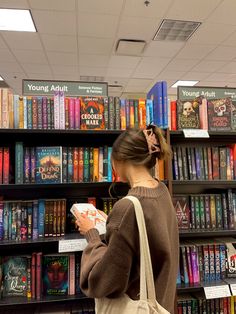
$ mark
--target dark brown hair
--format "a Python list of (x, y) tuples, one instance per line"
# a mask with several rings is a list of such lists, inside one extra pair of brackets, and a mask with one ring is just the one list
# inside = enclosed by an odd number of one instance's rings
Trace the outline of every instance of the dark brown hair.
[(152, 129), (157, 139), (158, 144), (159, 142), (160, 151), (150, 154), (149, 151), (147, 141), (142, 129), (129, 129), (122, 133), (116, 140), (113, 145), (112, 150), (112, 159), (118, 161), (128, 161), (136, 165), (142, 165), (150, 169), (155, 166), (157, 157), (159, 159), (165, 159), (171, 156), (171, 148), (166, 142), (161, 129), (154, 125), (149, 125), (146, 130)]

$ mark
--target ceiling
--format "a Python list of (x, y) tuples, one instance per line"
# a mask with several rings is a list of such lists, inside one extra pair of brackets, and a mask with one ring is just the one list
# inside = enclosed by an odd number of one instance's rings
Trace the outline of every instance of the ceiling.
[[(167, 80), (169, 87), (173, 84), (177, 80), (199, 80), (198, 86), (223, 86), (236, 87), (236, 0), (150, 0), (150, 4), (147, 8), (142, 0), (0, 0), (0, 8), (30, 8), (38, 33), (0, 31), (0, 74), (16, 93), (21, 93), (22, 79), (85, 80), (91, 78), (107, 81), (111, 85), (120, 85), (109, 89), (112, 95), (138, 94), (147, 92), (157, 80)], [(152, 40), (163, 18), (196, 21), (203, 23), (187, 42), (164, 42)], [(116, 55), (115, 50), (117, 42), (120, 38), (145, 40), (147, 44), (143, 53), (137, 56), (126, 56)], [(169, 88), (169, 92), (174, 95), (177, 89)]]

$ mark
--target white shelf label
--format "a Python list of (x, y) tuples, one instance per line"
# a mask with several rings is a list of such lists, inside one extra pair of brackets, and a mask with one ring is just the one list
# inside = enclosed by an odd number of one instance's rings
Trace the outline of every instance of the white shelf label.
[(233, 296), (236, 296), (236, 284), (230, 284), (230, 288)]
[(205, 293), (206, 299), (212, 299), (219, 298), (230, 297), (231, 295), (230, 288), (229, 290), (229, 285), (220, 285), (218, 286), (204, 287), (204, 291)]
[(82, 251), (84, 250), (88, 243), (87, 243), (86, 239), (73, 239), (71, 240), (59, 240), (59, 244), (58, 249), (59, 253), (71, 252)]
[(187, 138), (209, 138), (209, 134), (207, 130), (199, 129), (183, 129), (184, 137)]

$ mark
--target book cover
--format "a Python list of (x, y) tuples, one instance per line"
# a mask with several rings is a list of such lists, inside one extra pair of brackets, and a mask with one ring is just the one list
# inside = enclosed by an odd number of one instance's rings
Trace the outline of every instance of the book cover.
[(30, 150), (30, 169), (31, 173), (30, 177), (31, 179), (31, 183), (35, 183), (36, 181), (36, 149), (33, 147), (31, 147)]
[(75, 129), (80, 129), (80, 100), (81, 99), (77, 98), (75, 100), (75, 107), (74, 124)]
[(120, 102), (120, 109), (121, 125), (121, 130), (126, 130), (126, 125), (127, 127), (126, 122), (126, 101), (125, 99), (121, 99)]
[(82, 130), (91, 129), (98, 130), (103, 129), (105, 128), (104, 113), (104, 101), (102, 97), (81, 97), (81, 105), (80, 109), (81, 117), (81, 121), (80, 125)]
[(10, 179), (9, 177), (10, 173), (9, 175), (10, 167), (10, 154), (9, 149), (8, 147), (4, 147), (3, 150), (3, 184), (9, 184), (9, 179)]
[(68, 167), (67, 160), (68, 162), (67, 158), (68, 156), (67, 147), (64, 147), (63, 145), (62, 150), (62, 183), (67, 183), (68, 181)]
[(62, 147), (58, 147), (54, 146), (56, 147), (36, 147), (36, 183), (42, 183), (46, 184), (51, 183), (61, 183), (62, 181)]
[(42, 97), (42, 123), (43, 129), (47, 129), (48, 127), (48, 123), (47, 108), (47, 97)]
[[(31, 177), (30, 160), (30, 149), (29, 147), (25, 147), (24, 152), (24, 183), (31, 183)], [(19, 172), (20, 168), (17, 167)], [(19, 174), (18, 172), (18, 177), (19, 175)], [(17, 178), (19, 179), (19, 177)]]
[(177, 105), (177, 120), (178, 128), (179, 130), (186, 129), (196, 129), (200, 128), (199, 106), (201, 103), (201, 98), (197, 98), (193, 100), (183, 101), (178, 100)]
[(91, 147), (89, 149), (89, 181), (92, 182), (93, 182), (94, 166), (94, 149), (95, 148)]
[(164, 129), (168, 128), (168, 100), (167, 87), (167, 83), (166, 81), (162, 81), (162, 106), (163, 122), (163, 127)]
[(9, 257), (4, 257), (3, 260), (3, 294), (5, 297), (12, 296), (26, 296), (27, 288), (27, 257), (13, 256)]
[(37, 105), (38, 105), (37, 109), (38, 123), (37, 127), (38, 129), (42, 129), (43, 127), (43, 110), (42, 105), (43, 107), (42, 101), (42, 97), (38, 97), (37, 100)]
[(75, 129), (75, 99), (71, 97), (69, 99), (69, 129)]
[(138, 111), (139, 113), (139, 128), (144, 129), (146, 128), (146, 100), (144, 99), (139, 99)]
[(188, 196), (184, 195), (174, 195), (173, 198), (173, 203), (176, 213), (178, 222), (178, 226), (180, 230), (188, 230), (190, 227), (190, 219), (189, 204), (189, 200)]
[(227, 180), (227, 154), (226, 147), (219, 147), (219, 156), (220, 172), (220, 179), (223, 180)]
[(210, 131), (226, 131), (231, 129), (231, 112), (232, 102), (231, 98), (225, 98), (221, 99), (213, 100), (208, 101), (208, 126)]
[[(32, 110), (32, 123), (33, 129), (37, 129), (38, 127), (38, 107), (37, 98), (35, 97), (33, 97)], [(21, 98), (20, 96), (20, 100), (21, 102)]]
[(72, 183), (73, 181), (73, 149), (72, 147), (68, 147), (67, 150), (67, 178), (69, 183)]
[(202, 98), (202, 102), (201, 102), (199, 107), (200, 123), (200, 128), (206, 130), (208, 130), (208, 121), (207, 104), (207, 100), (206, 98)]
[(16, 142), (15, 147), (15, 183), (18, 184), (23, 184), (24, 175), (23, 172), (25, 172), (24, 169), (24, 164), (23, 157), (24, 159), (23, 147), (23, 143), (21, 142)]
[(69, 119), (70, 121), (69, 116), (69, 102), (70, 100), (67, 96), (65, 99), (65, 128), (67, 131), (70, 127), (69, 126)]
[(79, 147), (79, 182), (83, 182), (84, 178), (83, 176), (84, 160), (84, 156), (83, 156), (84, 154), (83, 147)]
[(98, 182), (99, 178), (99, 148), (93, 148), (93, 160), (94, 158), (93, 165), (94, 165), (93, 172), (93, 182)]
[(90, 176), (90, 164), (89, 160), (90, 156), (90, 148), (88, 147), (84, 147), (83, 154), (83, 176), (84, 182), (89, 182)]
[(108, 110), (109, 120), (108, 118), (109, 124), (109, 129), (113, 130), (114, 128), (115, 130), (115, 109), (114, 98), (115, 97), (111, 96), (109, 97), (108, 98)]
[(60, 129), (65, 129), (65, 98), (64, 93), (65, 92), (61, 91), (59, 93), (59, 104), (60, 110), (59, 108), (60, 116), (59, 115), (60, 120), (59, 123)]
[(73, 182), (79, 182), (79, 152), (78, 147), (74, 147), (73, 150)]
[(120, 130), (121, 119), (120, 116), (120, 98), (118, 97), (114, 97), (114, 101), (115, 117), (115, 128), (116, 130)]
[(231, 243), (227, 242), (225, 243), (226, 247), (227, 260), (226, 269), (226, 276), (229, 278), (236, 278), (236, 248), (235, 250), (236, 243)]
[(171, 101), (170, 105), (171, 117), (171, 129), (172, 131), (176, 131), (177, 129), (177, 105), (176, 101)]
[(109, 102), (108, 97), (104, 97), (104, 129), (107, 130), (109, 129)]

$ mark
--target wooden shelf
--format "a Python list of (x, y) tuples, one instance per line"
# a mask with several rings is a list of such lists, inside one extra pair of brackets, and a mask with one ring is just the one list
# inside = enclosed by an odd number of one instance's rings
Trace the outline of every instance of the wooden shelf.
[[(201, 291), (205, 288), (203, 287), (211, 287), (223, 285), (228, 284), (227, 281), (223, 280), (219, 280), (221, 281), (205, 282), (194, 284), (181, 284), (177, 285), (177, 292), (180, 293), (189, 293), (194, 292)], [(235, 282), (236, 284), (236, 279)]]
[(179, 233), (179, 235), (180, 239), (197, 238), (203, 238), (222, 237), (228, 237), (228, 236), (232, 237), (236, 237), (236, 230), (203, 230), (195, 231), (189, 230), (191, 231), (186, 230), (186, 231), (181, 230)]
[(221, 190), (219, 192), (222, 192), (222, 189), (227, 190), (225, 189), (232, 188), (236, 188), (236, 180), (201, 180), (203, 181), (197, 180), (186, 180), (180, 181), (174, 180), (172, 181), (173, 189), (173, 194), (190, 194), (203, 193), (218, 192), (217, 190)]

